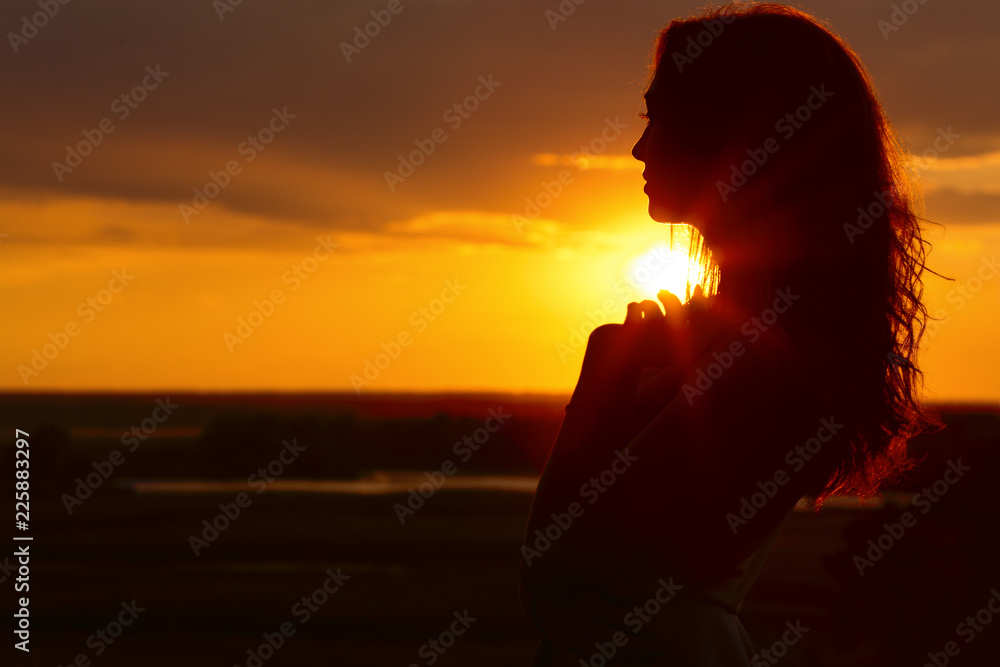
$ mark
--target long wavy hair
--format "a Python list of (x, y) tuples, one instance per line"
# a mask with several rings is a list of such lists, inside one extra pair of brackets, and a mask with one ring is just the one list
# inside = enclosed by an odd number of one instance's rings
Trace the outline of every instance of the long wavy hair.
[(720, 224), (691, 241), (703, 264), (710, 263), (709, 250), (724, 249), (741, 277), (756, 286), (741, 306), (759, 313), (774, 300), (775, 290), (789, 286), (801, 297), (781, 320), (781, 326), (827, 382), (824, 400), (845, 428), (825, 483), (809, 492), (815, 508), (830, 494), (872, 495), (888, 481), (913, 466), (906, 443), (914, 434), (940, 423), (918, 401), (922, 375), (915, 358), (928, 315), (922, 300), (922, 275), (929, 246), (922, 236), (922, 202), (901, 144), (877, 98), (872, 80), (855, 51), (828, 27), (801, 10), (778, 4), (736, 3), (668, 23), (656, 40), (651, 70), (658, 92), (657, 107), (669, 114), (681, 160), (702, 174), (693, 199), (721, 213)]

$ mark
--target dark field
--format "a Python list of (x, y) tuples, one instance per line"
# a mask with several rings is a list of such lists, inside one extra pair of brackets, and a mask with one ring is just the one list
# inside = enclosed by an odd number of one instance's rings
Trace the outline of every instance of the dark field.
[[(119, 437), (152, 416), (158, 396), (3, 396), (0, 401), (4, 485), (14, 485), (14, 428), (30, 432), (31, 518), (29, 530), (10, 533), (30, 536), (30, 655), (6, 646), (1, 664), (54, 666), (76, 664), (109, 665), (430, 665), (432, 653), (420, 646), (442, 634), (463, 611), (476, 619), (433, 664), (478, 666), (525, 665), (536, 638), (518, 608), (516, 577), (520, 545), (531, 498), (525, 491), (461, 489), (453, 477), (401, 526), (393, 508), (407, 493), (379, 493), (380, 470), (437, 471), (445, 460), (455, 460), (460, 476), (502, 475), (509, 481), (537, 474), (559, 425), (564, 398), (493, 396), (353, 396), (169, 396), (177, 408), (131, 452)], [(992, 407), (941, 407), (949, 429), (913, 444), (928, 456), (891, 502), (792, 514), (740, 616), (758, 650), (780, 638), (786, 622), (799, 621), (810, 630), (777, 663), (783, 665), (924, 665), (951, 640), (959, 650), (949, 665), (1000, 664), (1000, 617), (974, 619), (1000, 584), (1000, 530), (996, 485), (1000, 438), (1000, 411)], [(859, 577), (854, 561), (905, 511), (909, 495), (935, 483), (958, 457), (970, 470), (924, 513), (909, 507), (918, 519)], [(491, 407), (513, 415), (463, 462), (451, 445), (482, 427)], [(146, 480), (230, 480), (236, 484), (204, 492), (137, 491)], [(9, 639), (16, 607), (16, 543), (10, 542), (1, 572)], [(278, 458), (284, 440), (306, 447), (269, 485), (247, 483), (248, 477)], [(287, 490), (294, 480), (369, 479), (352, 493)], [(207, 538), (203, 522), (220, 515), (220, 503), (233, 507), (242, 491), (249, 500), (215, 537)], [(97, 468), (111, 472), (68, 512), (64, 499)], [(248, 657), (284, 624), (293, 631), (268, 658), (259, 662)], [(119, 636), (98, 639), (97, 630), (117, 631), (113, 623), (134, 599), (135, 617)], [(971, 632), (957, 629), (968, 615), (982, 629)], [(195, 556), (190, 536), (206, 539)], [(317, 594), (327, 579), (337, 592)], [(121, 464), (104, 464), (117, 448)], [(300, 603), (312, 595), (313, 611)]]

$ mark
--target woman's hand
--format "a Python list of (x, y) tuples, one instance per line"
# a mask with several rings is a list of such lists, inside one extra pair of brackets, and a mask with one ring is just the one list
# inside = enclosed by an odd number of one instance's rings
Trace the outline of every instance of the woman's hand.
[[(629, 302), (624, 324), (604, 324), (595, 329), (589, 338), (579, 382), (571, 402), (596, 408), (625, 409), (632, 407), (644, 368), (682, 367), (694, 361), (708, 344), (711, 331), (706, 302), (698, 286), (688, 306), (683, 306), (674, 294), (662, 290), (658, 296), (663, 306), (663, 312), (655, 301)], [(653, 393), (660, 393), (674, 380), (662, 375), (654, 384)]]

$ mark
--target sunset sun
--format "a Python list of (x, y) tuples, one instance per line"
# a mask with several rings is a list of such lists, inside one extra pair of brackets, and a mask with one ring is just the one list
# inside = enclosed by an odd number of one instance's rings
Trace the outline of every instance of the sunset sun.
[(683, 302), (687, 301), (694, 286), (701, 283), (702, 268), (699, 264), (697, 257), (690, 253), (690, 232), (688, 227), (678, 225), (679, 230), (673, 233), (671, 238), (657, 240), (649, 245), (645, 250), (627, 262), (624, 271), (626, 280), (639, 294), (642, 298), (656, 300), (659, 291), (666, 290), (677, 296)]

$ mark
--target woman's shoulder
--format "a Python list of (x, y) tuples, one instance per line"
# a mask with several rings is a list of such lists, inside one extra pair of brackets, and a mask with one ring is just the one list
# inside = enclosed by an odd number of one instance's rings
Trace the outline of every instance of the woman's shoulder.
[(808, 357), (779, 322), (767, 322), (759, 318), (749, 318), (736, 325), (730, 325), (718, 330), (707, 354), (703, 355), (693, 369), (697, 373), (701, 370), (710, 375), (717, 374), (725, 378), (724, 384), (741, 386), (749, 381), (790, 376), (807, 376), (810, 368)]
[(724, 338), (686, 374), (679, 397), (686, 419), (701, 423), (719, 424), (718, 429), (752, 427), (773, 429), (775, 433), (786, 430), (776, 425), (782, 424), (790, 427), (801, 418), (824, 412), (827, 390), (818, 369), (784, 328), (776, 324), (764, 328), (751, 324)]
[(808, 366), (806, 355), (778, 322), (764, 330), (759, 328), (749, 329), (751, 336), (744, 335), (751, 358), (761, 363), (771, 364), (775, 369), (789, 370), (804, 369)]
[(750, 313), (742, 311), (737, 312), (715, 301), (716, 297), (709, 297), (703, 312), (709, 337), (714, 343), (728, 342), (733, 351), (741, 355), (748, 352), (748, 357), (767, 362), (795, 365), (805, 362), (805, 356), (786, 330), (782, 318), (782, 314), (775, 309), (768, 309), (762, 312)]

